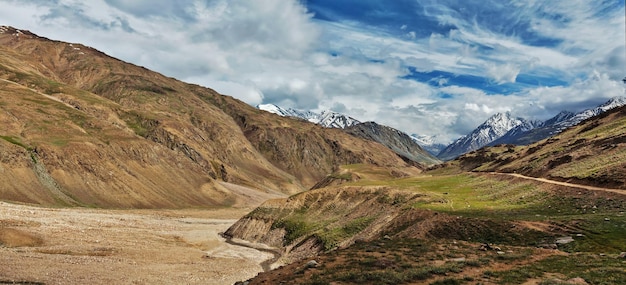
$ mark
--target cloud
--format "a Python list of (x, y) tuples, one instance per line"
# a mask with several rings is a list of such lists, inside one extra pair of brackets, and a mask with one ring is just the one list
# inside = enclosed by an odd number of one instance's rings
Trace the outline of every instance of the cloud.
[(508, 83), (515, 83), (517, 77), (520, 72), (520, 67), (514, 64), (509, 63), (501, 65), (492, 64), (488, 66), (488, 70), (487, 71), (489, 76), (499, 84)]
[(564, 109), (575, 111), (601, 103), (611, 97), (624, 94), (621, 79), (625, 74), (624, 41), (624, 18), (624, 3), (617, 0), (593, 1), (469, 0), (465, 1), (443, 0), (352, 1), (350, 8), (342, 1), (250, 0), (231, 1), (221, 0), (169, 1), (163, 0), (24, 1), (0, 0), (0, 24), (12, 25), (54, 39), (87, 44), (116, 57), (186, 81), (203, 85), (243, 100), (250, 104), (273, 103), (286, 107), (316, 110), (335, 109), (363, 121), (372, 120), (412, 133), (437, 136), (443, 141), (450, 141), (472, 130), (495, 112), (510, 111), (515, 115), (545, 120)]

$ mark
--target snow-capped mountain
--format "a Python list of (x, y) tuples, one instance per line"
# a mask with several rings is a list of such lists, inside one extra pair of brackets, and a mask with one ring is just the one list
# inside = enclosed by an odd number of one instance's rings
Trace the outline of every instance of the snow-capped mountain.
[[(501, 144), (518, 144), (514, 142), (517, 138), (522, 137), (530, 131), (544, 126), (545, 123), (538, 120), (529, 120), (531, 121), (524, 120), (523, 123), (511, 129), (503, 135), (501, 137), (497, 138), (493, 141), (487, 145), (491, 146)], [(559, 118), (555, 117), (549, 120), (553, 120), (557, 121)]]
[(583, 121), (587, 119), (598, 115), (607, 111), (621, 106), (626, 105), (626, 97), (614, 97), (605, 103), (594, 108), (585, 110), (581, 112), (566, 120), (554, 124), (557, 128), (559, 132), (567, 128), (578, 124)]
[(432, 154), (436, 156), (439, 153), (444, 149), (445, 149), (447, 145), (440, 143), (436, 142), (438, 141), (438, 137), (436, 136), (429, 136), (425, 135), (411, 134), (410, 137), (419, 145), (425, 150)]
[(561, 122), (568, 120), (576, 115), (575, 113), (568, 111), (562, 111), (550, 119), (546, 120), (543, 124), (543, 126), (547, 126), (554, 125)]
[(488, 145), (506, 144), (527, 145), (541, 140), (557, 134), (569, 127), (574, 126), (587, 119), (598, 115), (612, 109), (626, 104), (626, 97), (616, 97), (597, 107), (585, 110), (575, 114), (568, 111), (562, 111), (554, 117), (533, 128), (524, 131), (513, 133), (513, 130)]
[(362, 122), (351, 117), (335, 112), (328, 110), (324, 110), (319, 114), (318, 119), (316, 123), (321, 125), (325, 127), (334, 128), (344, 128), (356, 125)]
[(316, 123), (317, 123), (319, 116), (320, 115), (310, 111), (302, 111), (290, 108), (285, 109), (273, 104), (262, 104), (255, 106), (259, 109), (285, 117), (295, 117), (299, 118)]
[(258, 109), (270, 112), (282, 116), (294, 117), (303, 119), (313, 123), (315, 123), (328, 128), (344, 128), (355, 125), (360, 123), (360, 121), (346, 115), (329, 110), (325, 110), (320, 113), (316, 113), (311, 111), (303, 111), (290, 108), (282, 108), (273, 104), (262, 104), (257, 106)]
[(505, 135), (510, 130), (521, 125), (531, 125), (534, 124), (522, 118), (513, 118), (510, 113), (506, 112), (507, 113), (497, 113), (491, 117), (469, 134), (458, 139), (456, 141), (449, 145), (437, 155), (438, 158), (444, 160), (449, 160), (467, 152), (478, 149)]

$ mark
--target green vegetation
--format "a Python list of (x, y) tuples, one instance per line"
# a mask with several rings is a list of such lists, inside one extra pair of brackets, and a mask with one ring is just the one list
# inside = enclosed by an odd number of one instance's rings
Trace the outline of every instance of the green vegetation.
[(330, 250), (338, 246), (340, 242), (353, 236), (357, 234), (369, 226), (375, 219), (375, 217), (361, 217), (350, 221), (345, 225), (329, 229), (326, 229), (315, 234), (316, 237), (321, 241), (323, 245), (325, 250)]
[(582, 278), (590, 284), (626, 284), (626, 272), (624, 269), (624, 261), (611, 256), (602, 256), (595, 254), (576, 254), (569, 256), (561, 256), (563, 255), (549, 257), (540, 261), (516, 268), (510, 270), (493, 272), (492, 276), (500, 284), (520, 284), (531, 278), (535, 278), (546, 279), (545, 282), (553, 282), (547, 276), (558, 274), (563, 275), (563, 279)]
[(19, 138), (11, 136), (0, 136), (0, 138), (8, 142), (19, 146), (27, 150), (28, 151), (32, 151), (32, 148), (23, 143)]
[(135, 111), (131, 111), (129, 112), (124, 112), (120, 114), (120, 118), (126, 122), (127, 126), (133, 130), (138, 136), (145, 137), (155, 128), (159, 121), (150, 118), (145, 115)]
[[(279, 210), (271, 213), (255, 210), (257, 216), (282, 217), (274, 226), (286, 229), (285, 245), (311, 235), (323, 244), (326, 253), (315, 258), (321, 265), (313, 270), (304, 269), (297, 271), (294, 284), (330, 284), (334, 282), (349, 284), (401, 284), (418, 282), (428, 284), (477, 284), (482, 282), (500, 284), (520, 284), (532, 279), (541, 284), (565, 284), (568, 279), (579, 277), (591, 284), (625, 284), (624, 260), (615, 256), (626, 248), (626, 234), (625, 202), (621, 197), (599, 192), (573, 189), (499, 175), (479, 173), (463, 173), (453, 166), (447, 170), (436, 169), (419, 176), (396, 178), (383, 169), (361, 165), (342, 166), (343, 172), (361, 178), (338, 186), (335, 191), (320, 189), (294, 196), (306, 202), (296, 210)], [(395, 209), (403, 213), (417, 213), (415, 218), (407, 214), (405, 220), (382, 226), (379, 236), (387, 238), (366, 242), (358, 240), (348, 248), (335, 249), (338, 245), (372, 225), (382, 213), (388, 215)], [(321, 195), (327, 192), (348, 204), (357, 196), (366, 201), (375, 201), (381, 212), (373, 211), (364, 216), (349, 217), (348, 213), (329, 206)], [(418, 214), (424, 211), (445, 214), (442, 219), (434, 219), (434, 225), (414, 228), (429, 214)], [(428, 239), (415, 239), (405, 238), (415, 230), (423, 230)], [(479, 244), (496, 244), (497, 251), (478, 251)], [(538, 247), (553, 243), (559, 251), (541, 251)], [(556, 245), (557, 237), (570, 236), (573, 242)], [(353, 193), (347, 194), (348, 189), (360, 189)], [(569, 251), (569, 256), (558, 254)]]
[(272, 229), (281, 228), (285, 229), (286, 233), (284, 239), (284, 245), (290, 244), (297, 239), (314, 230), (317, 226), (311, 222), (307, 221), (305, 217), (301, 215), (292, 215), (290, 216), (279, 220), (272, 224)]
[(38, 162), (36, 154), (33, 150), (35, 149), (25, 144), (18, 138), (11, 136), (0, 136), (0, 138), (8, 142), (19, 146), (23, 148), (28, 151), (29, 154), (33, 163), (37, 163)]

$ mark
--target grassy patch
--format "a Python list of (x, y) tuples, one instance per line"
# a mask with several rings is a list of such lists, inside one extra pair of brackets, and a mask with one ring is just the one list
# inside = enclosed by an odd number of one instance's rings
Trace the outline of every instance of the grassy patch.
[(320, 226), (307, 220), (305, 216), (296, 214), (295, 215), (291, 215), (278, 220), (272, 224), (272, 229), (281, 228), (285, 229), (286, 232), (283, 243), (285, 245), (289, 245), (297, 239), (307, 234), (309, 234)]
[(349, 238), (357, 234), (369, 226), (377, 217), (362, 217), (350, 221), (344, 226), (323, 230), (316, 234), (316, 237), (322, 241), (325, 250), (330, 250), (337, 246), (341, 241)]
[(520, 284), (532, 278), (537, 278), (546, 279), (545, 282), (550, 282), (548, 276), (552, 273), (566, 276), (567, 279), (581, 277), (590, 284), (626, 284), (626, 274), (623, 261), (614, 257), (605, 256), (601, 256), (594, 254), (578, 254), (567, 256), (552, 256), (538, 262), (529, 264), (524, 266), (505, 271), (492, 272), (492, 276), (497, 279), (499, 284)]
[(133, 130), (137, 135), (143, 137), (147, 137), (152, 130), (158, 125), (158, 121), (154, 119), (146, 117), (145, 115), (134, 111), (124, 112), (120, 114), (120, 118), (126, 122), (127, 126)]
[(412, 191), (428, 193), (429, 197), (416, 202), (413, 206), (417, 208), (425, 208), (445, 212), (449, 212), (471, 216), (480, 216), (484, 214), (492, 216), (493, 211), (508, 211), (524, 208), (539, 202), (544, 193), (531, 183), (512, 183), (488, 177), (469, 174), (459, 174), (457, 175), (449, 175), (407, 179), (404, 183), (409, 184)]
[(11, 136), (0, 136), (0, 138), (8, 142), (19, 146), (31, 152), (32, 148), (23, 143), (19, 138)]

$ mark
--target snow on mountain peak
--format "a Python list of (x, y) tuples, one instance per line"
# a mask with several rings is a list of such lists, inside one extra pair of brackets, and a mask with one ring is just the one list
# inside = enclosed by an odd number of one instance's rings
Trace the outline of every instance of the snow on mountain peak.
[(315, 123), (328, 128), (346, 128), (360, 123), (360, 121), (348, 116), (329, 110), (325, 110), (320, 113), (319, 114), (311, 111), (303, 111), (290, 108), (285, 109), (273, 104), (261, 104), (256, 106), (258, 109), (270, 112), (282, 116), (294, 117), (303, 119), (313, 123)]
[(480, 148), (501, 137), (507, 133), (510, 130), (520, 125), (527, 124), (531, 125), (531, 123), (522, 118), (515, 118), (508, 112), (503, 113), (496, 113), (489, 118), (482, 124), (469, 134), (458, 139), (443, 150), (438, 155), (439, 158), (445, 160), (454, 158), (464, 153)]
[(619, 96), (621, 97), (614, 97), (602, 104), (597, 107), (585, 110), (581, 112), (576, 114), (572, 117), (566, 120), (556, 123), (555, 125), (559, 132), (569, 127), (576, 125), (581, 122), (587, 119), (598, 115), (609, 110), (625, 105), (626, 105), (626, 97)]

